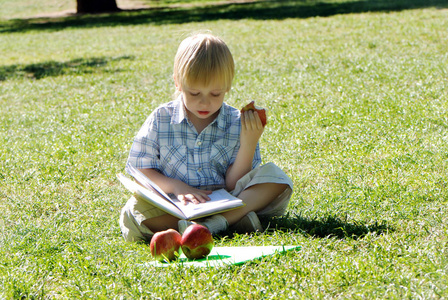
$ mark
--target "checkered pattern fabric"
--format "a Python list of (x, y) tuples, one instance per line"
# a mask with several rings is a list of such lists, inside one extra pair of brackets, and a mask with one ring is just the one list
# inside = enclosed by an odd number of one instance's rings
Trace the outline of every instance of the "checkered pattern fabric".
[[(241, 126), (239, 110), (223, 103), (219, 114), (213, 122), (199, 134), (188, 119), (181, 97), (174, 101), (164, 104), (152, 112), (138, 133), (131, 148), (128, 163), (137, 168), (147, 168), (156, 169), (167, 177), (178, 179), (196, 188), (212, 189), (225, 187), (225, 174), (227, 169), (235, 160), (237, 152), (240, 146), (239, 142)], [(253, 160), (253, 169), (262, 162), (258, 145)]]

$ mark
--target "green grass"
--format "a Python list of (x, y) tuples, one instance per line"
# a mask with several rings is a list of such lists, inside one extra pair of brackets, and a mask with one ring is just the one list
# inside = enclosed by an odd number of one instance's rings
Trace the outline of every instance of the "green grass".
[[(316, 298), (436, 299), (448, 297), (447, 177), (448, 141), (448, 67), (447, 45), (448, 12), (446, 1), (399, 1), (388, 4), (380, 1), (319, 1), (297, 2), (292, 11), (290, 2), (260, 2), (255, 13), (244, 16), (252, 6), (224, 6), (203, 14), (183, 9), (53, 19), (5, 20), (0, 23), (0, 209), (0, 299), (97, 298), (255, 299)], [(302, 245), (301, 251), (270, 257), (257, 262), (217, 269), (192, 269), (181, 267), (161, 270), (140, 265), (151, 259), (147, 244), (126, 244), (121, 238), (118, 223), (119, 211), (130, 195), (115, 179), (116, 173), (122, 172), (133, 137), (153, 108), (170, 99), (173, 92), (172, 63), (178, 43), (189, 33), (201, 29), (210, 29), (225, 39), (235, 56), (237, 71), (233, 89), (226, 101), (238, 108), (252, 99), (269, 109), (270, 121), (262, 139), (262, 153), (265, 161), (273, 161), (284, 169), (294, 181), (295, 189), (286, 217), (262, 220), (267, 229), (264, 233), (247, 235), (224, 235), (215, 239), (217, 246), (284, 245)], [(279, 14), (260, 14), (274, 7)], [(333, 2), (334, 14), (327, 9)], [(2, 1), (11, 7), (14, 1)]]

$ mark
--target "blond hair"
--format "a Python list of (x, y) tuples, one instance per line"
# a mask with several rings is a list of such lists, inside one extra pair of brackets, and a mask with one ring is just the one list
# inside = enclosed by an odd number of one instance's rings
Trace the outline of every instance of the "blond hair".
[(198, 83), (205, 85), (217, 82), (225, 85), (226, 91), (230, 90), (234, 75), (234, 61), (231, 53), (224, 41), (218, 37), (211, 34), (200, 33), (189, 37), (183, 40), (179, 46), (174, 62), (174, 78), (177, 84), (183, 87)]

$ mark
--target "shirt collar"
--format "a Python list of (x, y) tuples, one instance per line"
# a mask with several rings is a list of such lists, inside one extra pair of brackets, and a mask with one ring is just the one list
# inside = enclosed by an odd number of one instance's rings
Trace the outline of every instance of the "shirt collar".
[(188, 118), (186, 113), (185, 108), (183, 104), (182, 97), (180, 94), (174, 102), (174, 109), (173, 114), (171, 118), (171, 123), (174, 124), (179, 124), (183, 122), (184, 120), (187, 122), (188, 122)]
[[(179, 124), (184, 121), (190, 123), (182, 99), (182, 95), (179, 95), (177, 99), (175, 100), (174, 105), (174, 111), (171, 120), (171, 124)], [(230, 125), (230, 119), (231, 117), (229, 107), (226, 103), (223, 103), (221, 107), (220, 112), (215, 120), (211, 124), (216, 123), (217, 127), (222, 130), (226, 130)]]
[(223, 103), (221, 107), (220, 112), (216, 119), (215, 120), (216, 123), (218, 128), (219, 128), (222, 130), (227, 130), (227, 129), (230, 125), (231, 114), (230, 111), (229, 106), (225, 103)]

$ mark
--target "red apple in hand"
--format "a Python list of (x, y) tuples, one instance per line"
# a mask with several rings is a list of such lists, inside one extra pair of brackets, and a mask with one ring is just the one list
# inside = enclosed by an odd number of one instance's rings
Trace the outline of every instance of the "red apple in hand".
[(241, 109), (241, 113), (243, 113), (246, 111), (252, 110), (257, 112), (260, 118), (263, 127), (265, 126), (267, 122), (266, 111), (264, 108), (258, 107), (255, 106), (254, 101), (251, 101), (250, 103), (245, 106)]
[(182, 237), (179, 232), (173, 229), (168, 229), (168, 230), (155, 233), (151, 240), (150, 245), (150, 249), (151, 253), (156, 260), (161, 261), (171, 261), (176, 259), (179, 255), (179, 250), (181, 245), (181, 241)]
[(182, 236), (181, 244), (182, 250), (186, 257), (190, 259), (200, 259), (206, 257), (211, 251), (214, 245), (214, 241), (211, 233), (207, 227), (197, 224), (193, 224), (188, 227), (185, 231)]

